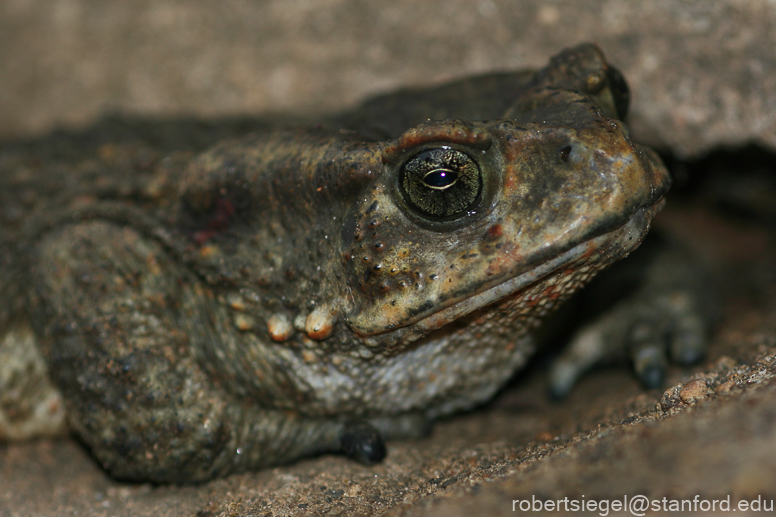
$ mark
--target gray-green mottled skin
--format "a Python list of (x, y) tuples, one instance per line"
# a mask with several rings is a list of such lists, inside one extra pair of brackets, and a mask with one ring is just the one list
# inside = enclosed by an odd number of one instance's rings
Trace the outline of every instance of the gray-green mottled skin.
[[(621, 78), (592, 44), (564, 51), (540, 71), (477, 78), (436, 89), (385, 96), (323, 125), (269, 130), (226, 141), (201, 154), (155, 151), (143, 145), (102, 145), (96, 155), (53, 164), (6, 151), (0, 154), (3, 211), (0, 333), (8, 344), (40, 349), (54, 385), (60, 391), (69, 424), (113, 476), (137, 480), (192, 482), (278, 463), (316, 452), (340, 450), (343, 434), (363, 422), (386, 438), (417, 435), (431, 418), (487, 401), (534, 350), (529, 332), (545, 313), (606, 265), (628, 254), (641, 242), (670, 180), (654, 153), (634, 145), (622, 121), (628, 96)], [(480, 176), (465, 209), (443, 218), (430, 216), (409, 202), (401, 180), (403, 166), (428, 149), (449, 148), (473, 163)], [(428, 196), (453, 192), (447, 184), (429, 187)], [(23, 419), (17, 406), (5, 423)], [(51, 413), (61, 412), (55, 399), (47, 399)], [(443, 181), (452, 172), (435, 168)]]

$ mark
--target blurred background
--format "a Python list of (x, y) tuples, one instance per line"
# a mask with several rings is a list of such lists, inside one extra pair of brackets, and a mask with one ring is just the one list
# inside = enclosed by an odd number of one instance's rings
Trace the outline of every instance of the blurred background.
[(718, 145), (737, 146), (752, 142), (776, 148), (776, 3), (771, 0), (653, 0), (645, 3), (608, 0), (439, 0), (410, 1), (350, 0), (112, 0), (1, 0), (0, 5), (0, 140), (39, 135), (58, 127), (77, 128), (87, 126), (106, 114), (216, 117), (281, 111), (310, 115), (349, 106), (369, 95), (403, 86), (430, 84), (478, 72), (540, 66), (560, 48), (585, 41), (596, 41), (615, 65), (623, 70), (633, 90), (632, 127), (641, 140), (682, 157), (695, 157)]

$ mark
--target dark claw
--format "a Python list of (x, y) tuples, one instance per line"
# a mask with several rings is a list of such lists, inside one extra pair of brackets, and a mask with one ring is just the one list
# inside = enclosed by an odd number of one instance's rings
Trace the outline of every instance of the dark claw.
[(554, 385), (550, 385), (548, 392), (550, 399), (556, 402), (563, 401), (567, 396), (571, 389), (571, 387), (559, 387)]
[(375, 464), (381, 462), (386, 456), (386, 447), (383, 439), (379, 432), (375, 427), (368, 423), (363, 421), (350, 421), (345, 424), (340, 436), (340, 444), (342, 452), (350, 458), (362, 464), (369, 465)]
[(655, 389), (662, 386), (665, 376), (665, 368), (660, 364), (654, 364), (647, 366), (641, 371), (639, 373), (640, 380), (643, 386), (647, 389)]
[(577, 376), (577, 372), (571, 372), (569, 368), (564, 367), (566, 364), (560, 364), (556, 359), (556, 363), (550, 374), (550, 380), (548, 394), (553, 401), (561, 401), (565, 399), (571, 391)]

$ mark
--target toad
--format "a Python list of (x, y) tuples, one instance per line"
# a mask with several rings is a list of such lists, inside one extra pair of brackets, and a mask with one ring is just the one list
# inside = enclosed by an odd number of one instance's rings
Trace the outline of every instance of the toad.
[[(565, 49), (539, 71), (486, 75), (434, 88), (385, 95), (322, 124), (280, 126), (221, 142), (200, 154), (156, 152), (148, 146), (101, 145), (94, 156), (49, 163), (6, 150), (0, 156), (3, 205), (0, 340), (3, 369), (0, 385), (0, 431), (12, 439), (62, 427), (63, 419), (111, 474), (121, 479), (158, 482), (197, 482), (324, 452), (339, 451), (367, 464), (383, 459), (386, 440), (421, 435), (433, 419), (486, 402), (527, 360), (535, 349), (532, 331), (550, 311), (607, 265), (631, 253), (642, 241), (671, 181), (656, 153), (635, 144), (623, 120), (630, 100), (625, 80), (593, 44)], [(588, 327), (555, 369), (554, 384), (563, 393), (580, 373), (633, 330), (643, 313), (630, 309)], [(683, 309), (675, 303), (667, 320), (686, 322), (671, 356), (693, 361), (701, 352), (703, 331), (689, 298)], [(633, 348), (637, 373), (658, 383), (668, 347), (660, 337)]]

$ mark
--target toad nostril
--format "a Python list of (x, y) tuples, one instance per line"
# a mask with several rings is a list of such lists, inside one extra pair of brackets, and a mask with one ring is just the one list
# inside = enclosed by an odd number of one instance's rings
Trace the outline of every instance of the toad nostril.
[(568, 162), (572, 148), (569, 144), (560, 150), (560, 159), (564, 162)]

